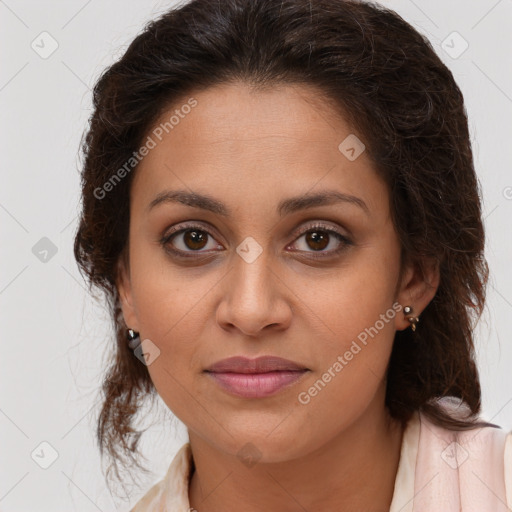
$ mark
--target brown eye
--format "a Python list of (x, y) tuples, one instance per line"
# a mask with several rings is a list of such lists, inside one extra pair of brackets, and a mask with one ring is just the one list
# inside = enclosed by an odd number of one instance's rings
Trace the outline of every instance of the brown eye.
[[(182, 223), (174, 227), (171, 233), (163, 236), (160, 241), (165, 250), (178, 258), (197, 258), (201, 256), (212, 257), (211, 249), (221, 252), (223, 248), (210, 233), (199, 225), (190, 225), (183, 227)], [(293, 252), (308, 254), (309, 258), (334, 257), (353, 244), (350, 239), (331, 227), (318, 224), (306, 227), (291, 246)]]
[(291, 246), (294, 252), (304, 253), (311, 258), (315, 258), (332, 257), (339, 254), (353, 244), (349, 238), (327, 225), (319, 224), (306, 226), (301, 232), (300, 235)]
[(183, 242), (187, 248), (194, 250), (198, 250), (203, 248), (206, 244), (208, 236), (206, 232), (193, 229), (193, 230), (190, 229), (183, 232), (184, 236), (183, 237)]
[(323, 250), (328, 245), (329, 241), (329, 235), (324, 231), (316, 230), (318, 231), (311, 231), (307, 233), (305, 238), (306, 242), (310, 247), (316, 251)]
[(166, 235), (161, 239), (161, 243), (166, 250), (178, 256), (182, 255), (185, 257), (189, 256), (191, 257), (196, 256), (194, 253), (201, 255), (208, 252), (209, 249), (222, 249), (221, 245), (217, 243), (211, 234), (200, 226), (191, 225), (182, 229), (178, 229), (182, 226), (177, 226), (170, 234)]

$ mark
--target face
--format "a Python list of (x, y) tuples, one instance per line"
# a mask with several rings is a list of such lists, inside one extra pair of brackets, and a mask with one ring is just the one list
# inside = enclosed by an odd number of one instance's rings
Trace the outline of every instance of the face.
[[(126, 325), (140, 332), (141, 340), (149, 340), (156, 356), (148, 366), (151, 378), (162, 399), (189, 430), (218, 449), (234, 455), (250, 441), (268, 462), (291, 459), (314, 450), (354, 425), (365, 412), (384, 408), (385, 375), (395, 331), (410, 326), (399, 306), (413, 303), (416, 314), (432, 297), (418, 292), (422, 286), (414, 271), (408, 268), (399, 281), (400, 246), (390, 215), (388, 190), (367, 156), (349, 125), (320, 102), (318, 91), (304, 86), (281, 86), (266, 92), (253, 92), (243, 83), (216, 86), (185, 98), (162, 116), (162, 123), (179, 114), (164, 131), (158, 122), (149, 134), (155, 143), (138, 166), (131, 189), (129, 245), (129, 268), (122, 267), (118, 285)], [(269, 355), (289, 359), (307, 371), (273, 373), (270, 381), (237, 376), (246, 396), (222, 386), (222, 377), (204, 371), (219, 361), (236, 355), (252, 359)], [(193, 108), (184, 107), (191, 96), (197, 102)]]

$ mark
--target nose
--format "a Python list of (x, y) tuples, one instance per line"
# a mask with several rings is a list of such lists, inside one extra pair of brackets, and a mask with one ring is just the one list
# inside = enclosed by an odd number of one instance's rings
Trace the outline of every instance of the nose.
[(279, 275), (279, 271), (272, 267), (268, 258), (263, 252), (255, 261), (247, 262), (242, 257), (236, 256), (233, 266), (224, 280), (223, 297), (217, 308), (216, 319), (219, 326), (226, 330), (238, 330), (246, 336), (256, 337), (269, 330), (284, 330), (290, 325), (292, 312), (289, 297), (292, 295), (284, 283), (283, 276)]

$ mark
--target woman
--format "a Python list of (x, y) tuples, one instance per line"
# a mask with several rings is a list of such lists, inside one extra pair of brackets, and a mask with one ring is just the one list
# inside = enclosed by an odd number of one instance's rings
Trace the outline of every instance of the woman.
[(452, 76), (425, 39), (395, 13), (377, 5), (356, 1), (194, 0), (156, 19), (134, 40), (122, 58), (105, 72), (94, 89), (94, 110), (84, 144), (83, 211), (75, 243), (75, 258), (91, 283), (106, 291), (117, 335), (116, 354), (103, 383), (104, 400), (97, 431), (100, 447), (117, 462), (135, 458), (140, 432), (133, 427), (142, 398), (158, 395), (188, 429), (189, 440), (172, 460), (167, 475), (140, 499), (132, 511), (310, 510), (406, 511), (505, 510), (512, 505), (512, 434), (480, 420), (481, 395), (473, 345), (473, 328), (483, 309), (487, 276), (481, 207), (462, 95)]

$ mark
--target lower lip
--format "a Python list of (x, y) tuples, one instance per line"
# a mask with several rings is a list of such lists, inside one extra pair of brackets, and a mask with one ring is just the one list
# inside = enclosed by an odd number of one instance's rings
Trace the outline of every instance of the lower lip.
[(298, 381), (309, 370), (301, 371), (279, 371), (256, 374), (228, 373), (223, 373), (207, 372), (222, 388), (231, 393), (246, 398), (260, 398), (272, 395)]

